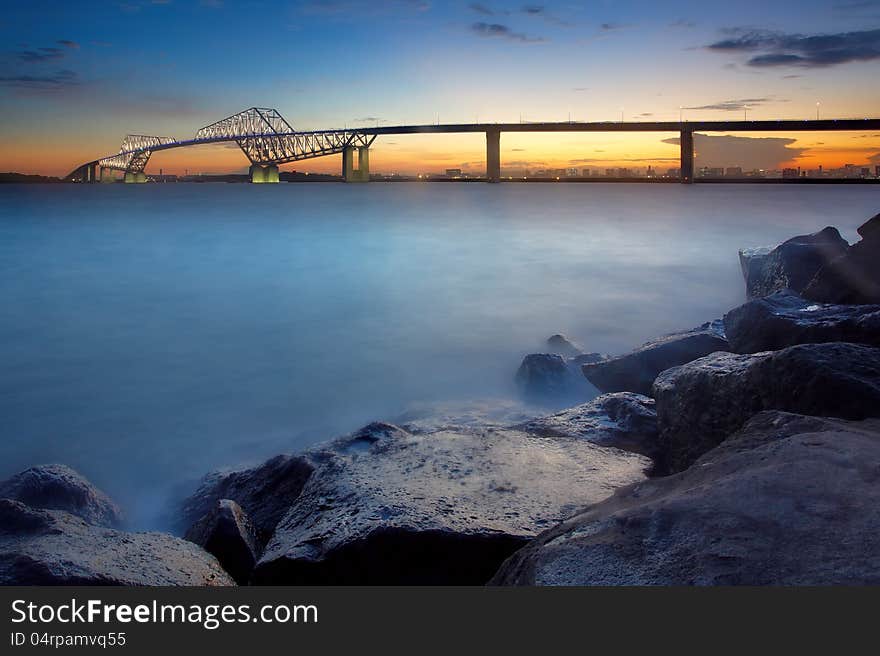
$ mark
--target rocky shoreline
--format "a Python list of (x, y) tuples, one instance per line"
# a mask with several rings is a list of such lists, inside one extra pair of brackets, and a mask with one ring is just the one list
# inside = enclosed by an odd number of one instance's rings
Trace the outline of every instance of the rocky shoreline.
[(62, 465), (36, 466), (0, 483), (0, 584), (228, 585), (439, 584), (545, 585), (734, 584), (880, 584), (880, 270), (880, 218), (878, 214), (858, 229), (862, 240), (850, 246), (832, 226), (773, 247), (739, 252), (749, 300), (722, 317), (688, 331), (662, 336), (620, 356), (590, 353), (558, 334), (548, 340), (546, 353), (527, 355), (515, 377), (526, 397), (587, 398), (593, 385), (601, 395), (553, 414), (507, 422), (451, 412), (426, 420), (375, 422), (351, 434), (297, 454), (279, 455), (253, 468), (211, 473), (174, 509), (177, 535), (126, 532), (123, 511), (82, 476)]

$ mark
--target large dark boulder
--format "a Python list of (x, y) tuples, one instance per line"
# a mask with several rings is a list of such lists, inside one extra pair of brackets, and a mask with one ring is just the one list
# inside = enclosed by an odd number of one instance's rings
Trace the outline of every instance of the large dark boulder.
[(540, 397), (567, 394), (576, 380), (562, 355), (551, 353), (536, 353), (525, 356), (515, 376), (515, 381), (527, 397)]
[(207, 514), (187, 531), (185, 539), (197, 544), (216, 557), (223, 568), (241, 585), (246, 584), (249, 578), (260, 552), (259, 541), (253, 524), (238, 504), (234, 501), (227, 499), (220, 499), (212, 511)]
[(160, 533), (131, 533), (95, 526), (72, 514), (59, 510), (36, 509), (12, 499), (0, 499), (0, 585), (113, 585), (136, 586), (205, 586), (234, 585), (233, 581), (222, 569), (215, 558), (193, 543)]
[(787, 288), (799, 292), (805, 289), (821, 267), (847, 252), (849, 247), (836, 228), (829, 226), (820, 231), (809, 235), (797, 236), (784, 242), (771, 250), (763, 249), (740, 250), (740, 261), (746, 284), (748, 298), (755, 298), (768, 295)]
[(314, 466), (307, 456), (279, 455), (253, 468), (227, 472), (214, 472), (204, 477), (196, 491), (182, 502), (176, 524), (181, 534), (185, 533), (193, 524), (214, 510), (221, 499), (232, 499), (245, 511), (253, 523), (260, 542), (265, 543), (279, 521), (299, 495), (314, 470)]
[(730, 350), (724, 334), (723, 325), (719, 319), (702, 325), (692, 330), (666, 335), (646, 343), (628, 354), (593, 363), (583, 364), (581, 368), (584, 376), (602, 392), (619, 392), (628, 391), (650, 396), (653, 382), (659, 373), (666, 369), (689, 362), (713, 352)]
[(654, 388), (660, 433), (659, 472), (681, 471), (740, 428), (746, 420), (760, 411), (774, 409), (811, 415), (859, 419), (880, 416), (880, 349), (854, 344), (834, 343), (798, 345), (777, 351), (748, 354), (717, 353), (663, 372), (655, 381)]
[(852, 305), (820, 304), (807, 300), (787, 289), (762, 298), (752, 300), (727, 313), (724, 318), (725, 331), (732, 350), (738, 353), (752, 353), (760, 351), (775, 350), (798, 344), (840, 341), (880, 346), (880, 305)]
[(503, 560), (537, 534), (587, 504), (601, 500), (621, 486), (643, 479), (650, 461), (642, 456), (596, 445), (580, 438), (542, 437), (515, 430), (467, 430), (412, 434), (400, 429), (343, 438), (312, 455), (322, 463), (275, 531), (250, 580), (258, 584), (485, 584)]
[(632, 485), (545, 533), (508, 559), (491, 582), (500, 585), (880, 585), (880, 420), (858, 422), (765, 412), (754, 417), (742, 430), (680, 474)]
[(818, 270), (802, 293), (806, 298), (816, 301), (831, 303), (858, 304), (880, 304), (880, 213), (861, 226), (858, 230), (863, 239), (853, 245), (849, 250), (828, 262)]
[(64, 465), (50, 464), (32, 467), (19, 473), (0, 483), (0, 498), (14, 499), (35, 508), (62, 510), (69, 512), (96, 526), (117, 527), (123, 523), (123, 513), (109, 497), (76, 471)]
[(513, 428), (538, 435), (576, 437), (597, 444), (614, 447), (652, 457), (657, 449), (658, 428), (654, 399), (627, 391), (602, 395), (591, 401), (553, 414), (536, 418), (520, 424)]

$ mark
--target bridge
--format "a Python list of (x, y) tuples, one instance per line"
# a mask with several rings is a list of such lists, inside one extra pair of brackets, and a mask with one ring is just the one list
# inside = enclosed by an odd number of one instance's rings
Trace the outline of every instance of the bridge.
[(125, 183), (146, 182), (145, 168), (153, 152), (171, 149), (225, 142), (236, 142), (251, 163), (249, 174), (253, 183), (273, 183), (279, 181), (279, 165), (296, 161), (342, 154), (341, 174), (344, 182), (369, 182), (369, 150), (377, 137), (388, 135), (472, 133), (486, 133), (486, 182), (501, 181), (500, 137), (502, 133), (603, 132), (678, 132), (680, 136), (680, 179), (683, 184), (692, 183), (694, 178), (694, 132), (779, 132), (880, 130), (880, 118), (859, 119), (642, 122), (541, 122), (442, 124), (410, 125), (311, 131), (296, 131), (276, 109), (253, 107), (199, 129), (193, 138), (181, 140), (165, 136), (127, 135), (123, 140), (119, 152), (84, 164), (70, 173), (66, 179), (79, 182), (115, 181), (115, 172), (122, 171)]

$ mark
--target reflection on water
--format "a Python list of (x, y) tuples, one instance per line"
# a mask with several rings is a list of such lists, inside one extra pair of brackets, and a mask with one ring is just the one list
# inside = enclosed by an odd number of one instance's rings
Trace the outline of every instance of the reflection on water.
[(295, 450), (377, 418), (395, 416), (412, 404), (514, 396), (512, 377), (523, 354), (540, 348), (545, 337), (562, 331), (592, 351), (620, 352), (653, 336), (715, 318), (744, 298), (736, 248), (766, 244), (833, 223), (852, 241), (858, 225), (879, 210), (880, 187), (770, 186), (400, 184), (13, 186), (0, 186), (0, 422), (0, 477), (37, 462), (61, 461), (77, 468), (117, 497), (143, 527), (153, 521), (155, 504), (170, 487), (215, 467), (257, 460), (276, 452)]

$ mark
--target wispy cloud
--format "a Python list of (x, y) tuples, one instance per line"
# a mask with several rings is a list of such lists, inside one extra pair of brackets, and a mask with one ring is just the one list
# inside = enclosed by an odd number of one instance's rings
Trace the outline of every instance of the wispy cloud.
[(19, 60), (28, 63), (40, 63), (60, 59), (64, 57), (66, 53), (63, 49), (55, 47), (43, 47), (31, 50), (18, 51), (17, 56)]
[(725, 31), (729, 36), (706, 46), (709, 51), (736, 53), (754, 53), (747, 61), (748, 66), (755, 67), (795, 66), (816, 68), (832, 66), (852, 62), (880, 59), (880, 29), (813, 35), (791, 34), (758, 29), (736, 28)]
[(755, 97), (748, 98), (725, 100), (703, 105), (686, 107), (683, 109), (692, 110), (738, 111), (772, 103), (783, 102), (788, 102), (787, 100), (768, 97)]
[(546, 40), (542, 37), (530, 36), (523, 33), (513, 31), (509, 26), (496, 23), (477, 22), (472, 24), (470, 28), (471, 32), (481, 37), (505, 39), (525, 43), (539, 43)]
[(45, 90), (54, 90), (77, 85), (80, 83), (79, 77), (74, 71), (68, 70), (59, 70), (52, 74), (42, 75), (31, 75), (23, 74), (8, 76), (0, 76), (0, 86), (28, 89)]
[(478, 3), (472, 3), (468, 5), (471, 10), (479, 14), (487, 16), (491, 16), (495, 15), (495, 11), (489, 7), (485, 5)]

